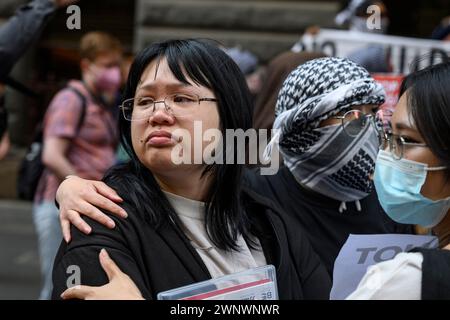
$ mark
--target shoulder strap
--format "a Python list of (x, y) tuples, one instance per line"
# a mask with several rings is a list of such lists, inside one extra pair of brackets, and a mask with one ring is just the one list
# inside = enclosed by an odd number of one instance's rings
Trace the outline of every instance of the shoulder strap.
[(86, 113), (87, 105), (86, 97), (77, 89), (71, 86), (67, 86), (66, 89), (70, 90), (77, 95), (80, 100), (82, 104), (81, 112), (80, 116), (76, 129), (76, 133), (78, 134), (84, 121)]
[(437, 249), (415, 248), (412, 252), (419, 252), (423, 254), (422, 273), (422, 300), (450, 299), (450, 251), (448, 250)]

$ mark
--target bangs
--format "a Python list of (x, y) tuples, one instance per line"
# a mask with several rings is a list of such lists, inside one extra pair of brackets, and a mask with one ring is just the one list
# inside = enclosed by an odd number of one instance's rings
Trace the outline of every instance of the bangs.
[(207, 66), (204, 61), (204, 57), (208, 52), (199, 47), (189, 48), (189, 51), (181, 42), (180, 44), (163, 48), (159, 52), (156, 58), (157, 60), (157, 64), (155, 74), (155, 79), (156, 79), (161, 59), (166, 58), (170, 70), (174, 77), (181, 82), (188, 85), (196, 85), (205, 87), (214, 91), (210, 80), (208, 79), (207, 74), (210, 76)]

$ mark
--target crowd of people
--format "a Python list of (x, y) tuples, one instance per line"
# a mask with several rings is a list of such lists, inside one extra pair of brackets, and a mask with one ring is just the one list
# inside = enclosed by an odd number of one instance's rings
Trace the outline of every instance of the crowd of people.
[[(159, 292), (267, 265), (275, 266), (279, 299), (329, 299), (333, 278), (334, 263), (349, 234), (416, 234), (421, 226), (439, 239), (439, 248), (415, 250), (399, 254), (393, 259), (371, 266), (349, 299), (450, 299), (450, 217), (450, 59), (413, 72), (404, 78), (394, 113), (389, 115), (381, 108), (386, 98), (385, 89), (372, 77), (371, 72), (387, 72), (391, 69), (383, 47), (371, 46), (343, 58), (312, 52), (282, 52), (263, 69), (253, 54), (240, 48), (225, 48), (210, 40), (186, 39), (163, 41), (151, 44), (137, 54), (127, 72), (123, 72), (123, 46), (112, 34), (97, 31), (85, 33), (79, 45), (81, 79), (73, 79), (55, 95), (48, 107), (43, 122), (42, 162), (45, 168), (39, 179), (33, 202), (33, 220), (36, 227), (43, 283), (39, 299), (156, 299)], [(228, 159), (238, 158), (226, 131), (273, 129), (271, 139), (264, 152), (268, 159), (279, 153), (284, 163), (274, 175), (262, 175), (262, 167), (234, 162), (211, 162), (209, 158), (182, 164), (173, 162), (174, 151), (194, 153), (196, 136), (207, 136), (209, 130), (218, 130), (224, 138), (201, 146), (211, 150), (211, 158), (219, 154)], [(0, 82), (9, 86), (8, 75), (14, 63), (40, 31), (55, 9), (78, 1), (35, 0), (22, 8), (0, 30)], [(353, 1), (337, 16), (336, 23), (348, 25), (350, 29), (365, 33), (366, 8), (374, 4), (382, 8), (383, 33), (388, 24), (388, 12), (382, 1)], [(6, 112), (0, 99), (0, 158), (7, 153), (9, 143)], [(75, 265), (82, 271), (79, 286), (67, 288), (68, 268)], [(19, 27), (36, 30), (20, 43), (6, 42)], [(433, 38), (445, 41), (449, 33), (448, 22), (445, 18), (433, 34)], [(177, 136), (181, 129), (194, 139)], [(382, 122), (390, 118), (387, 128)]]

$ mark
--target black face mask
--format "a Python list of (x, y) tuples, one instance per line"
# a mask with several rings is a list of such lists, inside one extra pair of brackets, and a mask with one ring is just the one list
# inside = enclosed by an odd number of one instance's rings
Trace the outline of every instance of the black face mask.
[(7, 129), (7, 113), (4, 104), (4, 95), (0, 95), (0, 139), (2, 138)]

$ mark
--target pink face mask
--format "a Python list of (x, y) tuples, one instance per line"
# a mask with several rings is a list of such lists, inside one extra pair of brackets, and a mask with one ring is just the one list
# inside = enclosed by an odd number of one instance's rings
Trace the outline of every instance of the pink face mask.
[(116, 66), (117, 67), (103, 68), (96, 67), (95, 78), (95, 85), (98, 90), (104, 92), (116, 92), (120, 88), (121, 82), (121, 72), (120, 68)]

